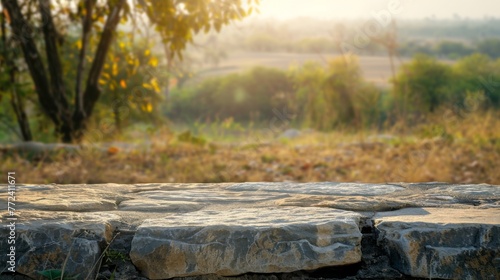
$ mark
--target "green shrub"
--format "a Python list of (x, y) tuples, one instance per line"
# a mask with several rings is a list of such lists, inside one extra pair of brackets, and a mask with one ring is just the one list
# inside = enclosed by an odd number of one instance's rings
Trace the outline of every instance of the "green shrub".
[(352, 126), (358, 128), (362, 126), (369, 126), (379, 121), (383, 108), (381, 103), (382, 99), (381, 91), (374, 86), (368, 83), (363, 79), (357, 58), (353, 56), (347, 59), (344, 57), (339, 57), (330, 61), (326, 67), (316, 63), (307, 63), (302, 66), (292, 70), (291, 75), (295, 84), (297, 99), (297, 103), (299, 114), (303, 119), (306, 126), (322, 130), (327, 130), (332, 129), (340, 125), (345, 126)]
[(274, 117), (276, 110), (280, 111), (288, 105), (289, 98), (292, 94), (292, 85), (285, 72), (275, 69), (258, 67), (241, 74), (232, 74), (222, 77), (215, 77), (204, 81), (199, 85), (194, 87), (174, 90), (171, 93), (171, 100), (166, 113), (169, 118), (176, 120), (190, 121), (197, 120), (209, 121), (212, 120), (223, 120), (231, 117), (236, 121), (256, 121), (269, 120)]
[(399, 106), (405, 108), (402, 110), (418, 110), (423, 113), (435, 111), (440, 105), (447, 102), (448, 96), (448, 90), (452, 80), (451, 70), (449, 66), (436, 60), (436, 59), (426, 55), (419, 54), (414, 57), (412, 61), (402, 66), (399, 72), (393, 81), (394, 89), (394, 93)]
[(485, 55), (481, 54), (473, 54), (473, 55), (465, 57), (458, 61), (453, 67), (453, 85), (451, 86), (452, 98), (453, 103), (461, 108), (468, 109), (466, 101), (472, 93), (476, 93), (475, 96), (476, 99), (480, 98), (484, 95), (486, 98), (483, 105), (498, 108), (500, 108), (500, 60), (493, 61)]

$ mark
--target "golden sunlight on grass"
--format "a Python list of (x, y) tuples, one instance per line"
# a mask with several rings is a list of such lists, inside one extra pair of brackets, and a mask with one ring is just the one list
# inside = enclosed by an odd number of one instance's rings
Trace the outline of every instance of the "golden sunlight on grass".
[(294, 139), (272, 139), (266, 142), (246, 144), (213, 142), (203, 144), (179, 141), (177, 137), (167, 132), (156, 134), (146, 148), (127, 151), (116, 148), (104, 152), (100, 150), (84, 150), (78, 156), (60, 155), (31, 161), (17, 156), (7, 156), (0, 165), (3, 170), (16, 170), (22, 183), (102, 183), (106, 182), (127, 183), (176, 182), (231, 182), (254, 181), (300, 181), (398, 182), (441, 181), (459, 183), (481, 183), (500, 184), (500, 121), (496, 112), (485, 115), (469, 115), (466, 119), (443, 118), (442, 114), (430, 117), (429, 124), (423, 124), (410, 131), (389, 131), (385, 135), (366, 132), (353, 134), (346, 132), (321, 133), (312, 131)]

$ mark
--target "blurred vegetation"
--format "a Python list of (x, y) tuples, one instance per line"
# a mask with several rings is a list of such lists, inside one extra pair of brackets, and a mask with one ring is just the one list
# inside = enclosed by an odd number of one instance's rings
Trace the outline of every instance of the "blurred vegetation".
[(402, 66), (392, 81), (394, 87), (388, 90), (376, 87), (364, 80), (356, 56), (340, 57), (332, 60), (325, 66), (319, 63), (311, 62), (293, 67), (287, 71), (258, 67), (244, 73), (210, 78), (195, 86), (179, 88), (172, 91), (170, 102), (162, 111), (172, 121), (191, 122), (195, 121), (208, 122), (232, 118), (239, 122), (257, 122), (271, 119), (276, 115), (274, 110), (284, 108), (298, 117), (294, 119), (294, 124), (326, 131), (347, 126), (354, 129), (389, 127), (395, 120), (409, 116), (421, 116), (446, 108), (452, 108), (457, 111), (500, 109), (500, 89), (500, 60), (493, 60), (483, 54), (475, 54), (462, 58), (452, 65), (440, 61), (424, 54), (418, 54), (410, 61)]
[[(481, 53), (493, 58), (500, 58), (500, 38), (491, 37), (474, 42), (466, 41), (455, 39), (436, 39), (432, 41), (425, 41), (413, 39), (405, 40), (400, 41), (398, 51), (403, 56), (411, 56), (421, 53), (447, 59), (456, 59), (476, 53)], [(327, 36), (319, 37), (308, 37), (299, 39), (295, 41), (285, 40), (263, 33), (257, 33), (250, 36), (240, 47), (243, 50), (257, 52), (281, 52), (304, 53), (330, 53), (339, 51), (339, 45), (331, 38)], [(366, 44), (356, 50), (356, 54), (361, 55), (385, 55), (385, 49), (371, 40)], [(355, 39), (346, 38), (343, 42), (349, 42)]]
[(450, 109), (442, 112), (427, 115), (421, 123), (414, 127), (406, 127), (406, 135), (396, 126), (385, 131), (386, 135), (378, 135), (376, 131), (369, 130), (359, 131), (337, 130), (326, 133), (312, 131), (303, 133), (300, 137), (284, 141), (276, 139), (273, 135), (266, 136), (259, 130), (254, 128), (227, 143), (220, 141), (206, 142), (201, 138), (188, 133), (176, 134), (158, 129), (148, 132), (129, 131), (125, 140), (148, 139), (148, 145), (136, 145), (130, 150), (119, 147), (103, 151), (96, 149), (82, 150), (77, 156), (66, 153), (55, 156), (40, 156), (37, 160), (29, 161), (19, 155), (4, 156), (0, 164), (1, 170), (15, 170), (20, 182), (39, 183), (153, 183), (180, 182), (196, 183), (280, 181), (312, 182), (319, 181), (370, 182), (423, 182), (436, 181), (458, 183), (481, 183), (500, 184), (498, 165), (500, 158), (500, 112), (470, 113), (465, 118), (454, 114)]
[(232, 74), (222, 77), (216, 77), (205, 80), (199, 85), (192, 87), (177, 88), (171, 92), (171, 99), (167, 106), (165, 113), (170, 118), (174, 120), (179, 120), (187, 122), (196, 120), (207, 121), (223, 120), (231, 117), (238, 121), (262, 121), (273, 117), (273, 109), (286, 107), (292, 96), (293, 90), (293, 84), (285, 72), (275, 69), (257, 67), (245, 73), (239, 74)]
[[(351, 42), (360, 24), (352, 26), (306, 20), (288, 25), (284, 22), (274, 24), (254, 23), (252, 30), (230, 26), (218, 36), (211, 32), (196, 37), (200, 43), (189, 46), (182, 59), (161, 43), (165, 38), (137, 34), (131, 25), (119, 30), (106, 56), (98, 83), (102, 93), (89, 121), (83, 144), (98, 144), (96, 149), (82, 149), (77, 155), (64, 153), (32, 155), (28, 158), (0, 150), (3, 160), (0, 164), (1, 169), (22, 169), (28, 181), (36, 183), (168, 182), (284, 181), (435, 181), (500, 183), (497, 171), (500, 153), (500, 20), (472, 21), (463, 29), (464, 22), (403, 22), (398, 25), (397, 49), (390, 58), (411, 57), (393, 74), (388, 87), (381, 88), (367, 81), (360, 68), (358, 56), (370, 55), (387, 56), (388, 46), (374, 37), (353, 55), (343, 55), (321, 62), (310, 61), (281, 70), (275, 68), (255, 67), (240, 73), (213, 75), (205, 79), (195, 79), (205, 69), (226, 70), (219, 65), (231, 51), (310, 54), (339, 53), (339, 42)], [(8, 53), (16, 43), (0, 39), (1, 59), (0, 68), (0, 143), (11, 143), (22, 139), (57, 143), (60, 135), (35, 96), (35, 87), (20, 54)], [(65, 85), (70, 89), (76, 88), (77, 58), (81, 50), (81, 39), (68, 32), (60, 49)], [(92, 38), (85, 58), (90, 62), (97, 51), (97, 38)], [(28, 125), (18, 122), (24, 111)], [(75, 99), (75, 91), (67, 90), (69, 100)]]
[[(217, 35), (219, 47), (227, 51), (233, 51), (238, 50), (260, 52), (322, 53), (342, 52), (339, 46), (343, 43), (356, 46), (360, 36), (364, 34), (364, 26), (372, 21), (360, 20), (341, 21), (301, 18), (302, 19), (278, 20), (270, 20), (254, 19), (241, 24), (230, 26)], [(422, 53), (446, 59), (456, 59), (478, 52), (494, 58), (500, 57), (500, 19), (495, 18), (477, 19), (456, 18), (450, 19), (397, 20), (398, 51), (401, 55), (411, 57), (418, 53)], [(361, 47), (356, 48), (356, 55), (386, 55), (386, 50), (374, 40), (366, 40)], [(200, 41), (214, 34), (199, 36)]]
[[(140, 34), (142, 40), (149, 40), (151, 29), (159, 37), (158, 44), (163, 47), (168, 71), (175, 57), (182, 58), (182, 53), (188, 44), (193, 42), (193, 34), (214, 29), (218, 32), (224, 26), (235, 20), (242, 19), (252, 12), (253, 0), (247, 1), (245, 5), (239, 0), (227, 2), (213, 1), (153, 1), (149, 0), (131, 1), (122, 0), (110, 1), (83, 0), (74, 3), (65, 1), (53, 3), (49, 0), (2, 1), (0, 17), (0, 66), (8, 76), (8, 81), (12, 107), (24, 140), (28, 141), (32, 140), (29, 125), (29, 121), (24, 104), (25, 97), (17, 91), (19, 68), (27, 68), (26, 74), (33, 82), (33, 94), (38, 97), (38, 105), (53, 124), (58, 138), (67, 143), (81, 142), (102, 92), (101, 86), (106, 85), (117, 96), (116, 88), (127, 89), (127, 80), (137, 80), (137, 68), (146, 61), (155, 68), (158, 64), (158, 59), (149, 58), (150, 54), (149, 46), (141, 50), (145, 54), (132, 53), (123, 39), (123, 31), (127, 30), (132, 46), (136, 33)], [(142, 88), (160, 93), (158, 77), (142, 81)], [(154, 98), (146, 97), (144, 103), (138, 105), (148, 112), (153, 112)], [(70, 41), (77, 50), (65, 57), (60, 50), (68, 47), (65, 38), (70, 36)], [(119, 50), (112, 52), (110, 48), (117, 36), (119, 40)], [(115, 124), (120, 127), (118, 112), (114, 110)], [(134, 94), (139, 91), (144, 96), (143, 90), (136, 87)], [(2, 88), (8, 88), (2, 80)]]
[(431, 42), (413, 40), (402, 42), (399, 51), (401, 55), (410, 56), (419, 53), (430, 55), (440, 58), (451, 59), (455, 60), (475, 53), (480, 53), (488, 56), (493, 59), (500, 58), (500, 39), (492, 37), (487, 39), (482, 39), (476, 42), (467, 42), (456, 40), (457, 41), (447, 40), (442, 40)]

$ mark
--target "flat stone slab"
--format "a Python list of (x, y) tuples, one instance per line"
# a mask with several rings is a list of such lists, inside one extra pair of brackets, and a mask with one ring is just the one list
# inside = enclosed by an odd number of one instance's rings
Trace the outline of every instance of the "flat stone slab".
[(371, 196), (388, 194), (406, 189), (402, 186), (383, 184), (371, 184), (349, 183), (321, 182), (316, 183), (282, 183), (278, 184), (274, 183), (240, 183), (226, 188), (227, 190), (240, 191), (258, 191), (271, 192), (292, 193), (296, 193), (314, 195), (325, 195), (348, 196), (356, 195)]
[(226, 276), (238, 275), (246, 273), (277, 273), (316, 269), (321, 267), (352, 264), (361, 261), (361, 233), (358, 226), (360, 215), (352, 212), (328, 209), (284, 207), (282, 208), (245, 208), (222, 211), (200, 211), (158, 219), (146, 220), (138, 229), (132, 243), (131, 258), (135, 265), (150, 279), (160, 279), (183, 276), (192, 276), (208, 274), (216, 274)]
[(376, 229), (380, 232), (379, 240), (384, 244), (395, 267), (402, 272), (413, 277), (447, 279), (500, 279), (500, 209), (491, 209), (487, 211), (479, 209), (466, 209), (426, 208), (410, 208), (392, 212), (379, 213), (374, 217)]
[[(16, 257), (17, 272), (36, 279), (40, 278), (39, 272), (60, 269), (64, 266), (68, 272), (74, 275), (78, 275), (82, 278), (90, 278), (94, 279), (97, 272), (97, 263), (102, 253), (102, 245), (111, 241), (114, 229), (112, 225), (113, 221), (118, 221), (121, 217), (108, 213), (84, 213), (62, 212), (45, 213), (26, 211), (26, 218), (30, 217), (29, 221), (16, 222), (15, 229), (16, 238), (14, 243), (9, 243), (9, 239), (5, 238), (0, 239), (0, 246), (2, 250), (0, 256), (0, 263), (5, 264), (11, 260), (8, 253)], [(1, 236), (9, 236), (11, 231), (8, 227), (1, 227)], [(12, 246), (16, 249), (11, 251)], [(11, 223), (7, 220), (6, 224)]]
[[(128, 184), (18, 185), (16, 189), (15, 211), (17, 217), (15, 234), (7, 227), (2, 227), (0, 236), (16, 236), (16, 271), (36, 279), (41, 276), (38, 272), (50, 269), (61, 269), (66, 260), (67, 276), (81, 275), (75, 279), (86, 279), (92, 263), (96, 263), (108, 245), (122, 254), (116, 269), (124, 276), (129, 275), (131, 279), (163, 279), (177, 277), (216, 279), (227, 276), (236, 276), (245, 279), (267, 277), (308, 279), (307, 273), (317, 268), (333, 269), (336, 273), (322, 274), (322, 278), (342, 278), (337, 272), (356, 270), (353, 275), (341, 274), (350, 279), (396, 279), (403, 277), (454, 279), (500, 279), (500, 186), (484, 184), (410, 183), (372, 184), (323, 182), (317, 183), (256, 183), (190, 184)], [(11, 245), (6, 238), (0, 241), (0, 262), (5, 263)], [(8, 194), (0, 191), (0, 204), (7, 206)], [(5, 210), (0, 216), (2, 224), (9, 225), (8, 214)], [(100, 273), (98, 279), (110, 279), (113, 270)]]

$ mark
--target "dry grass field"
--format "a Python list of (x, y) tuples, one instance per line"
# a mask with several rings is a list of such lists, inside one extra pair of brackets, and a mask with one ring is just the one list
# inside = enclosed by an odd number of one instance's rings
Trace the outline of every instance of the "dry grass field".
[(205, 141), (197, 141), (182, 139), (176, 134), (166, 130), (153, 132), (148, 135), (127, 135), (123, 139), (150, 139), (146, 142), (138, 141), (136, 149), (123, 149), (119, 146), (98, 150), (84, 150), (77, 154), (49, 155), (31, 159), (17, 155), (2, 155), (0, 170), (15, 171), (20, 183), (96, 183), (207, 182), (286, 181), (308, 182), (316, 181), (379, 182), (403, 182), (440, 181), (462, 183), (481, 183), (500, 184), (500, 117), (497, 112), (484, 115), (470, 115), (463, 119), (450, 117), (445, 119), (438, 114), (426, 124), (410, 129), (402, 124), (399, 129), (381, 132), (366, 131), (353, 133), (344, 131), (325, 133), (305, 131), (298, 137), (290, 139), (281, 138), (277, 135), (267, 135), (254, 131), (247, 131), (239, 136), (228, 139), (206, 136)]

